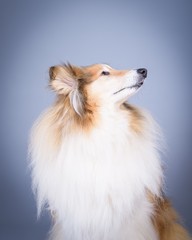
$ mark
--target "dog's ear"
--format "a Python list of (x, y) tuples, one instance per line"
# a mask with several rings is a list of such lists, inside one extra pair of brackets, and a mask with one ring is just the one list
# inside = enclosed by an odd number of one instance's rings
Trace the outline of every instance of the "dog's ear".
[(49, 73), (50, 79), (50, 84), (51, 88), (59, 94), (62, 94), (66, 95), (77, 88), (77, 81), (75, 77), (68, 66), (66, 65), (57, 65), (59, 66), (54, 66), (50, 67)]
[(83, 97), (81, 93), (79, 91), (79, 79), (81, 79), (83, 75), (83, 70), (79, 67), (73, 66), (69, 64), (67, 65), (60, 65), (51, 67), (49, 71), (50, 80), (50, 84), (51, 88), (59, 94), (68, 95), (70, 98), (71, 105), (72, 105), (76, 113), (81, 116), (83, 113)]

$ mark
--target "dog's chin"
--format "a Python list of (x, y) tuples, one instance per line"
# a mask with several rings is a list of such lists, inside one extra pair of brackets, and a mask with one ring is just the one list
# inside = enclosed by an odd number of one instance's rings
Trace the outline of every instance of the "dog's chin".
[(125, 101), (127, 101), (127, 99), (131, 97), (137, 93), (141, 88), (141, 86), (144, 84), (136, 84), (138, 85), (134, 85), (130, 87), (128, 87), (124, 90), (127, 92), (127, 97)]
[(144, 81), (141, 81), (136, 84), (129, 87), (126, 87), (126, 89), (135, 89), (136, 90), (140, 88), (144, 83)]
[(127, 102), (128, 99), (134, 95), (140, 90), (142, 85), (144, 84), (142, 83), (143, 84), (139, 83), (141, 84), (137, 84), (127, 87), (121, 89), (115, 93), (114, 92), (113, 98), (115, 103), (116, 102), (118, 104), (123, 104), (121, 103)]

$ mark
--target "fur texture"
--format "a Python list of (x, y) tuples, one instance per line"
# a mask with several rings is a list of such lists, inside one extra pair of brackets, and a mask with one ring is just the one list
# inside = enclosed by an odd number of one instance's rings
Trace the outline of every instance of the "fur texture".
[(175, 213), (162, 193), (163, 174), (158, 151), (159, 147), (158, 140), (159, 128), (148, 113), (144, 111), (125, 103), (130, 96), (137, 92), (143, 83), (145, 76), (141, 71), (134, 70), (117, 71), (106, 65), (99, 64), (86, 67), (78, 67), (70, 65), (50, 67), (50, 87), (59, 94), (56, 103), (40, 116), (32, 128), (30, 148), (33, 188), (37, 196), (38, 216), (43, 207), (47, 205), (49, 212), (54, 214), (54, 225), (50, 234), (50, 240), (159, 240), (186, 240), (190, 238), (184, 229), (177, 222)]

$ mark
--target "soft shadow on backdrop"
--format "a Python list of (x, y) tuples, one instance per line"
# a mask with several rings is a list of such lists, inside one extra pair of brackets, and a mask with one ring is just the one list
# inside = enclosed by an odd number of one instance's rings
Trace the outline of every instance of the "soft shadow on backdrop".
[(152, 0), (116, 1), (60, 1), (42, 0), (38, 1), (20, 0), (1, 0), (0, 5), (0, 40), (1, 120), (0, 197), (0, 240), (45, 240), (50, 222), (45, 212), (43, 216), (37, 223), (35, 202), (31, 191), (29, 170), (27, 168), (27, 145), (29, 130), (33, 122), (42, 111), (54, 101), (54, 94), (48, 91), (47, 87), (49, 66), (67, 61), (79, 65), (85, 65), (102, 62), (110, 64), (115, 68), (123, 69), (145, 67), (150, 71), (145, 85), (141, 91), (130, 100), (134, 103), (148, 109), (161, 126), (167, 140), (168, 150), (163, 159), (166, 171), (166, 192), (182, 217), (187, 228), (192, 232), (192, 210), (191, 206), (192, 198), (191, 190), (192, 182), (192, 146), (191, 142), (192, 136), (191, 118), (192, 88), (192, 44), (192, 2), (185, 0), (156, 1)]

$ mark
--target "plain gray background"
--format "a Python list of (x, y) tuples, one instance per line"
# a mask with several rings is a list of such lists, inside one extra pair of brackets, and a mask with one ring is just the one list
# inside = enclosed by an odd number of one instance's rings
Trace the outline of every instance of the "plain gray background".
[(47, 89), (48, 77), (48, 67), (67, 61), (79, 65), (88, 65), (94, 63), (107, 63), (115, 68), (122, 69), (146, 67), (149, 71), (148, 78), (142, 90), (131, 99), (132, 102), (149, 110), (162, 128), (167, 142), (168, 150), (162, 158), (165, 167), (166, 183), (166, 192), (181, 216), (186, 227), (192, 232), (192, 210), (191, 206), (192, 196), (191, 188), (192, 184), (192, 146), (191, 142), (192, 138), (191, 116), (192, 90), (192, 2), (185, 0), (157, 1), (153, 0), (115, 1), (56, 1), (0, 0), (0, 35), (1, 119), (0, 198), (0, 240), (42, 240), (46, 238), (46, 234), (49, 228), (50, 220), (45, 212), (37, 223), (35, 202), (31, 189), (31, 183), (27, 160), (27, 144), (30, 127), (39, 114), (54, 101), (54, 94)]

